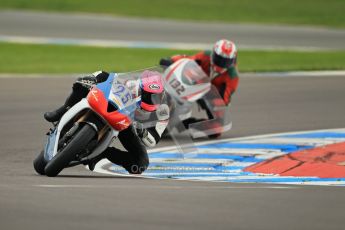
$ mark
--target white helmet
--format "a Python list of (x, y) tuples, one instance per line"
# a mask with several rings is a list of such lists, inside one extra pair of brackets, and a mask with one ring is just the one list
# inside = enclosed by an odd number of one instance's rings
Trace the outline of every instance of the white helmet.
[(235, 65), (237, 56), (237, 49), (235, 44), (231, 41), (224, 39), (223, 39), (216, 42), (213, 47), (211, 57), (211, 72), (217, 74), (215, 75), (220, 74), (230, 67), (234, 65)]

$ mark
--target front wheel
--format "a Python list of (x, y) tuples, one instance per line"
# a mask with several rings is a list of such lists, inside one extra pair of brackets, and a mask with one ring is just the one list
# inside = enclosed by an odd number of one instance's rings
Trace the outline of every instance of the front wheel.
[(46, 160), (44, 158), (44, 151), (40, 151), (42, 152), (37, 156), (33, 162), (33, 165), (36, 172), (41, 175), (45, 175), (45, 167), (47, 164)]
[(77, 154), (83, 152), (87, 147), (90, 141), (96, 136), (97, 132), (88, 124), (84, 123), (82, 128), (79, 130), (72, 136), (59, 153), (57, 153), (51, 161), (49, 161), (44, 170), (46, 175), (50, 177), (54, 177), (58, 175), (71, 161), (75, 159)]

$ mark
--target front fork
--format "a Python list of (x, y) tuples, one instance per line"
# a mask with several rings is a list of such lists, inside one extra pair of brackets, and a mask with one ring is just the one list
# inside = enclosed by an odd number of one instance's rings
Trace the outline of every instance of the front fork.
[(79, 126), (84, 123), (89, 125), (93, 128), (94, 128), (97, 133), (97, 139), (94, 140), (89, 143), (84, 153), (77, 155), (77, 161), (75, 162), (71, 162), (69, 166), (70, 167), (79, 164), (88, 164), (90, 160), (89, 156), (103, 140), (105, 138), (105, 134), (109, 132), (110, 127), (96, 115), (93, 111), (89, 110), (80, 117), (76, 122), (77, 126)]

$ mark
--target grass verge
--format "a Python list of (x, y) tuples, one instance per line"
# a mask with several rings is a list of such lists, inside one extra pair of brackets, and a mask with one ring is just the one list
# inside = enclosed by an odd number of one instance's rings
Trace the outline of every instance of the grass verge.
[(159, 0), (99, 0), (97, 1), (91, 0), (0, 0), (0, 9), (29, 9), (49, 11), (72, 12), (83, 12), (100, 13), (129, 16), (156, 18), (167, 18), (185, 20), (221, 21), (228, 22), (270, 23), (319, 25), (337, 27), (345, 27), (345, 13), (344, 15), (345, 4), (344, 0), (275, 0), (240, 0), (242, 1), (224, 0), (167, 0), (163, 1)]
[[(86, 47), (62, 45), (40, 45), (7, 43), (0, 43), (0, 73), (81, 73), (92, 72), (102, 69), (107, 71), (124, 72), (157, 65), (160, 58), (170, 56), (176, 54), (192, 54), (196, 51), (186, 50), (147, 49)], [(285, 51), (243, 51), (239, 51), (238, 63), (240, 72), (290, 71), (295, 70), (336, 70), (345, 69), (345, 51), (329, 51), (307, 52)]]

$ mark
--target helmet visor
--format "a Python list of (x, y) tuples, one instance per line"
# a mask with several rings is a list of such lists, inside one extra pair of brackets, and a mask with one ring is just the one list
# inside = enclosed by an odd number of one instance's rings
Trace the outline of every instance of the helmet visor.
[(147, 104), (152, 105), (160, 105), (162, 103), (163, 93), (152, 93), (145, 91), (143, 91), (141, 97), (141, 101)]
[(222, 68), (227, 68), (234, 64), (235, 60), (234, 58), (225, 58), (219, 55), (214, 52), (212, 54), (212, 58), (213, 64)]

